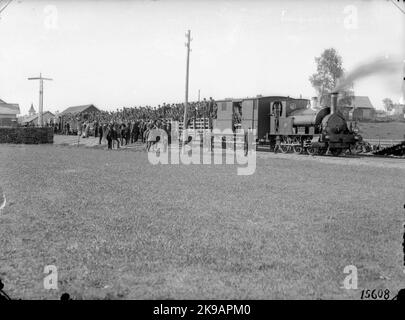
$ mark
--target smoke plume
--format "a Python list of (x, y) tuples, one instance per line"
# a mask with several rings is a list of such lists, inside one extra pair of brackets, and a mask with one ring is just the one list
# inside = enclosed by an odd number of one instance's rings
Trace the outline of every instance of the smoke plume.
[(338, 91), (350, 85), (355, 81), (368, 76), (376, 74), (387, 74), (396, 72), (400, 71), (403, 63), (401, 59), (397, 58), (378, 58), (364, 64), (360, 65), (352, 71), (345, 75), (344, 77), (340, 78), (334, 90), (334, 91)]

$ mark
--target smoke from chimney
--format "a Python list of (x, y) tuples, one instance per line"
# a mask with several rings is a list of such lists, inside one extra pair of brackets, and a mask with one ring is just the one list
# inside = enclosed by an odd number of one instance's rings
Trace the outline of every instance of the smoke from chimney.
[(352, 71), (338, 81), (338, 83), (333, 91), (338, 91), (344, 89), (350, 85), (356, 80), (375, 74), (382, 74), (396, 72), (401, 68), (402, 61), (398, 58), (391, 58), (385, 57), (383, 58), (378, 58), (367, 63), (360, 65)]

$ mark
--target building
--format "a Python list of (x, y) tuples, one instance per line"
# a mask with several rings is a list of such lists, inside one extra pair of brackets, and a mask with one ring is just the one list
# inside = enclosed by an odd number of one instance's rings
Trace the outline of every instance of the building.
[(86, 105), (76, 106), (70, 107), (63, 111), (59, 116), (62, 116), (70, 114), (77, 116), (84, 115), (88, 113), (98, 113), (101, 111), (92, 104), (88, 105)]
[(372, 121), (376, 119), (376, 110), (367, 96), (353, 96), (349, 97), (345, 97), (344, 101), (339, 101), (339, 108), (341, 112), (347, 120), (362, 121)]
[(18, 104), (11, 104), (7, 103), (2, 100), (0, 100), (0, 127), (13, 127), (18, 125), (17, 119), (17, 115), (20, 114), (20, 109)]
[[(38, 120), (39, 114), (32, 114), (34, 115), (30, 115), (20, 118), (19, 120), (20, 124), (24, 126), (37, 126), (38, 124)], [(55, 115), (49, 111), (45, 111), (44, 113), (43, 111), (43, 124), (45, 125), (51, 122), (55, 117)]]
[(362, 121), (367, 120), (365, 121), (375, 120), (376, 112), (376, 111), (371, 102), (368, 96), (354, 96), (353, 100), (352, 101), (352, 109), (349, 113), (349, 119), (352, 120), (358, 121)]
[(88, 114), (93, 113), (98, 113), (101, 111), (92, 104), (86, 105), (70, 107), (65, 110), (58, 115), (58, 122), (60, 126), (64, 130), (69, 127), (69, 132), (76, 134), (80, 129), (80, 122), (88, 120)]

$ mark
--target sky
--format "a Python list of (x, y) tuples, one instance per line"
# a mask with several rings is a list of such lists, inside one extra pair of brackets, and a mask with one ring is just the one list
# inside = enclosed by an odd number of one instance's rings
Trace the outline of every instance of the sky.
[[(230, 97), (239, 98), (259, 95), (286, 95), (294, 97), (310, 98), (316, 94), (308, 79), (317, 70), (314, 60), (325, 48), (334, 47), (342, 57), (345, 70), (349, 71), (362, 63), (384, 56), (398, 56), (405, 60), (405, 15), (389, 1), (382, 0), (370, 1), (266, 1), (262, 0), (208, 1), (150, 0), (126, 1), (92, 0), (76, 1), (14, 0), (0, 17), (0, 99), (10, 103), (19, 103), (22, 114), (27, 114), (31, 104), (38, 110), (39, 82), (26, 79), (41, 74), (54, 80), (44, 83), (44, 110), (61, 111), (70, 106), (92, 104), (105, 110), (142, 105), (152, 105), (184, 101), (186, 64), (185, 32), (191, 29), (191, 38), (189, 100), (196, 101), (200, 89), (201, 97), (219, 99)], [(376, 75), (357, 81), (354, 87), (356, 95), (369, 95), (374, 107), (382, 109), (382, 99), (388, 97), (397, 103), (402, 95), (403, 71), (400, 67), (397, 74)]]

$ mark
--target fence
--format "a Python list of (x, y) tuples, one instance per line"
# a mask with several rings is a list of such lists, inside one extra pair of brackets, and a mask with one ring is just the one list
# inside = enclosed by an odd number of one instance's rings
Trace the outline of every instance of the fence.
[[(195, 120), (193, 119), (191, 120), (187, 129), (193, 129), (191, 130), (197, 129), (195, 130), (202, 129), (209, 129), (209, 118), (196, 118)], [(183, 128), (183, 121), (179, 121), (179, 129), (182, 130)]]

